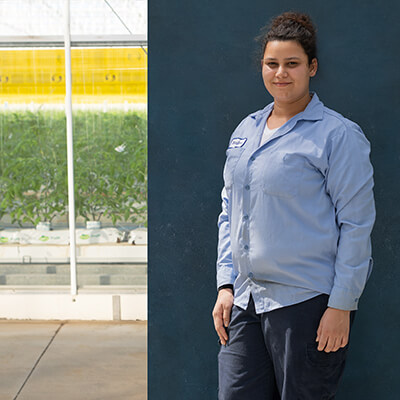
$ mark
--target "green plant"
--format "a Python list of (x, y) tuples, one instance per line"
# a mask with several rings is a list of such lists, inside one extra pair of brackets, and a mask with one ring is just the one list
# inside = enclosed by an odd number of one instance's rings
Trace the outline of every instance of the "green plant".
[[(77, 113), (75, 117), (76, 122), (75, 127), (75, 170), (77, 199), (76, 203), (78, 212), (87, 220), (100, 220), (103, 215), (108, 216), (115, 223), (120, 220), (135, 222), (144, 222), (146, 218), (147, 204), (147, 143), (146, 120), (135, 112), (123, 113), (114, 111), (106, 113), (92, 113), (89, 119), (87, 114)], [(88, 134), (87, 123), (97, 128), (95, 132)]]
[[(5, 201), (3, 205), (10, 216), (13, 223), (29, 222), (35, 225), (40, 221), (51, 221), (55, 215), (65, 213), (66, 187), (65, 183), (66, 163), (66, 156), (60, 139), (63, 134), (62, 113), (56, 113), (56, 119), (51, 112), (42, 112), (34, 113), (25, 111), (2, 114), (2, 132), (4, 153), (2, 153), (1, 162), (2, 167), (0, 181), (2, 192), (2, 196)], [(4, 141), (4, 132), (7, 136)]]
[[(86, 219), (99, 220), (104, 216), (111, 218), (113, 222), (124, 221), (146, 223), (147, 214), (147, 131), (146, 114), (117, 111), (105, 113), (92, 111), (76, 111), (74, 115), (74, 129), (76, 214)], [(5, 214), (9, 214), (13, 223), (21, 224), (25, 222), (36, 224), (40, 221), (51, 221), (54, 217), (65, 213), (67, 204), (67, 178), (65, 117), (63, 112), (53, 111), (41, 111), (34, 113), (27, 111), (5, 112), (0, 114), (0, 218)]]

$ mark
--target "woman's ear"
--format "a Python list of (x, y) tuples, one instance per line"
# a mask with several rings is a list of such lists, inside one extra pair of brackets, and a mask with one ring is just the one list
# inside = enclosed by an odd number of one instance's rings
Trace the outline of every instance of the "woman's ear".
[(310, 77), (314, 77), (316, 74), (318, 67), (318, 62), (316, 58), (312, 59), (312, 60), (310, 64)]

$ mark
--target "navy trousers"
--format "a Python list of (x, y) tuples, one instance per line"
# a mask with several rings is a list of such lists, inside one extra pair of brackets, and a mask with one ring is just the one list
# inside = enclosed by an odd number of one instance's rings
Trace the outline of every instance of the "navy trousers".
[[(320, 295), (307, 301), (261, 314), (255, 314), (254, 300), (250, 299), (247, 310), (233, 306), (230, 324), (227, 329), (229, 337), (227, 345), (221, 347), (218, 357), (219, 367), (219, 400), (334, 400), (340, 378), (344, 369), (348, 345), (335, 352), (326, 353), (317, 350), (316, 334), (320, 320), (327, 307), (328, 295)], [(356, 312), (352, 310), (350, 318), (351, 325)]]

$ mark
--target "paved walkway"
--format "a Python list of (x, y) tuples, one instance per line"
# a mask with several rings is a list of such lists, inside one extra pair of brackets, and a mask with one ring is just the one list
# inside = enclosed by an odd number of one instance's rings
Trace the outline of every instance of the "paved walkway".
[(42, 322), (0, 321), (0, 400), (143, 400), (147, 399), (147, 322), (141, 322)]

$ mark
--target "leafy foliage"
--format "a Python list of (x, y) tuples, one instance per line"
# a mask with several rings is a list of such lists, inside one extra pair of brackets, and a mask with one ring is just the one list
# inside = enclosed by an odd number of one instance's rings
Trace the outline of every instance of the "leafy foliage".
[[(74, 166), (76, 213), (86, 220), (100, 220), (103, 215), (111, 218), (114, 224), (118, 221), (146, 223), (147, 217), (147, 123), (145, 114), (136, 112), (111, 111), (106, 113), (98, 111), (75, 111), (74, 116)], [(68, 198), (67, 191), (67, 155), (65, 117), (62, 111), (41, 111), (34, 113), (27, 111), (0, 113), (0, 219), (4, 214), (9, 214), (13, 223), (29, 222), (36, 225), (40, 221), (50, 221), (57, 215), (64, 215), (67, 211)]]

